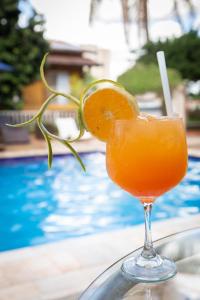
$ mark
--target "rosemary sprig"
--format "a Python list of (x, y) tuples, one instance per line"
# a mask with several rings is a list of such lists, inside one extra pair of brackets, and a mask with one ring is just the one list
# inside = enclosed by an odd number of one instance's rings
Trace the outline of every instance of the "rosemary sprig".
[[(50, 169), (52, 165), (53, 155), (51, 141), (56, 140), (64, 145), (69, 149), (80, 164), (81, 168), (85, 171), (86, 169), (84, 164), (77, 152), (72, 146), (71, 143), (79, 140), (83, 135), (85, 131), (86, 127), (84, 123), (83, 110), (84, 100), (88, 93), (90, 89), (91, 89), (98, 84), (103, 83), (109, 83), (113, 85), (125, 89), (122, 85), (114, 81), (108, 79), (104, 79), (93, 81), (92, 83), (88, 84), (81, 94), (80, 100), (73, 96), (56, 90), (49, 86), (48, 82), (46, 80), (44, 73), (44, 68), (48, 53), (43, 57), (40, 67), (40, 71), (41, 79), (45, 86), (51, 93), (50, 95), (42, 105), (38, 112), (29, 120), (25, 122), (17, 124), (5, 124), (11, 127), (20, 127), (28, 125), (33, 122), (36, 121), (40, 130), (43, 135), (48, 147), (48, 166)], [(63, 139), (56, 135), (49, 132), (43, 123), (43, 116), (50, 102), (58, 96), (62, 96), (72, 102), (77, 106), (77, 121), (79, 129), (79, 133), (77, 137), (73, 139)]]
[[(17, 124), (5, 124), (11, 127), (20, 127), (28, 125), (33, 122), (36, 121), (40, 130), (43, 135), (48, 147), (48, 164), (49, 168), (51, 168), (53, 156), (53, 153), (51, 144), (51, 140), (56, 140), (68, 147), (68, 148), (79, 162), (83, 170), (85, 171), (85, 165), (76, 151), (70, 144), (71, 143), (80, 139), (84, 133), (84, 128), (82, 120), (80, 119), (81, 115), (80, 103), (79, 99), (78, 99), (71, 95), (57, 91), (51, 88), (48, 84), (45, 78), (44, 73), (44, 67), (48, 53), (43, 57), (43, 59), (40, 66), (40, 72), (41, 78), (44, 84), (48, 90), (52, 93), (43, 104), (35, 116), (29, 120), (25, 122)], [(63, 139), (58, 136), (53, 134), (47, 130), (43, 123), (42, 118), (50, 102), (56, 98), (58, 96), (62, 96), (74, 103), (75, 103), (78, 109), (77, 118), (79, 129), (79, 134), (76, 138), (72, 139)]]
[(47, 144), (48, 148), (48, 166), (50, 169), (52, 165), (53, 153), (51, 144), (51, 140), (50, 137), (45, 133), (47, 132), (44, 132), (41, 125), (42, 125), (41, 120), (40, 121), (41, 116), (40, 115), (37, 119), (37, 122), (38, 126), (42, 133)]

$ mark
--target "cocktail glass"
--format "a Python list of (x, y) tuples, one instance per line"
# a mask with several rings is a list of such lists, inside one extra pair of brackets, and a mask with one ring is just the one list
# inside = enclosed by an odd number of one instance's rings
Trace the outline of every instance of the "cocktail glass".
[(157, 118), (152, 116), (140, 116), (133, 120), (117, 120), (113, 123), (109, 138), (107, 142), (106, 157), (107, 171), (111, 179), (122, 188), (139, 199), (144, 206), (145, 226), (145, 237), (144, 246), (142, 252), (139, 256), (128, 259), (122, 264), (122, 272), (131, 278), (139, 280), (143, 282), (151, 282), (162, 281), (174, 276), (176, 273), (176, 266), (173, 261), (156, 253), (152, 243), (151, 230), (151, 221), (150, 219), (152, 206), (156, 198), (163, 194), (178, 184), (185, 175), (187, 168), (187, 149), (184, 125), (181, 118), (177, 117), (161, 117)]

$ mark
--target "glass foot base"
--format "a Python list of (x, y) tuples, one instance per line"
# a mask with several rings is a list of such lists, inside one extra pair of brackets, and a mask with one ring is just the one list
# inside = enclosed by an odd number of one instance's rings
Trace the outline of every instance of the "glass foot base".
[(177, 272), (176, 266), (174, 262), (167, 258), (163, 257), (158, 256), (157, 254), (155, 258), (149, 260), (144, 258), (140, 255), (139, 257), (131, 258), (125, 261), (122, 265), (121, 269), (124, 275), (125, 276), (129, 279), (136, 281), (145, 282), (149, 282), (150, 283), (164, 281), (174, 276)]

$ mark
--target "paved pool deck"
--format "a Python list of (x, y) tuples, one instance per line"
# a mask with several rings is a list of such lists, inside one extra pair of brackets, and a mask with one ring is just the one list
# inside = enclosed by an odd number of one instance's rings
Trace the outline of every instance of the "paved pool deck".
[[(42, 156), (47, 155), (47, 146), (45, 141), (43, 140), (38, 140), (33, 136), (31, 136), (30, 141), (30, 143), (26, 144), (22, 144), (6, 145), (6, 147), (4, 151), (0, 151), (0, 158), (26, 157), (29, 156)], [(101, 142), (96, 139), (91, 137), (92, 138), (90, 138), (86, 140), (82, 140), (73, 143), (73, 147), (80, 153), (98, 151), (105, 151), (105, 143)], [(52, 143), (53, 153), (57, 155), (61, 154), (70, 153), (70, 151), (67, 147), (60, 143), (56, 141), (52, 141)]]
[[(39, 246), (4, 252), (0, 253), (0, 300), (73, 300), (78, 299), (78, 295), (86, 288), (93, 279), (114, 262), (143, 244), (144, 228), (142, 224), (124, 229), (105, 233), (78, 238), (68, 239), (58, 242)], [(154, 222), (152, 226), (154, 240), (158, 239), (173, 233), (200, 226), (200, 214), (194, 216), (183, 218), (170, 219), (169, 221), (158, 222)]]
[[(47, 155), (47, 148), (46, 144), (44, 140), (37, 140), (32, 135), (29, 144), (11, 145), (6, 145), (5, 151), (0, 151), (0, 158), (11, 158), (15, 157), (34, 156), (42, 156)], [(101, 151), (105, 152), (106, 144), (92, 137), (91, 138), (73, 143), (74, 148), (79, 152), (84, 152)], [(200, 131), (195, 132), (191, 132), (187, 133), (187, 137), (188, 149), (189, 155), (200, 157)], [(69, 149), (64, 146), (56, 141), (52, 141), (53, 151), (54, 154), (61, 154), (70, 153)]]

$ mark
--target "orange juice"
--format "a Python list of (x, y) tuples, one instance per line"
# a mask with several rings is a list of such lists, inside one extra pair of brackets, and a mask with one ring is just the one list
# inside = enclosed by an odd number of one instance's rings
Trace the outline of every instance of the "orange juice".
[(161, 195), (178, 184), (185, 174), (187, 167), (187, 150), (184, 126), (181, 119), (177, 117), (160, 117), (160, 118), (140, 116), (133, 120), (118, 120), (114, 122), (107, 143), (106, 157), (108, 173), (112, 180), (125, 190), (137, 197), (143, 202), (154, 201), (147, 199), (152, 199)]

